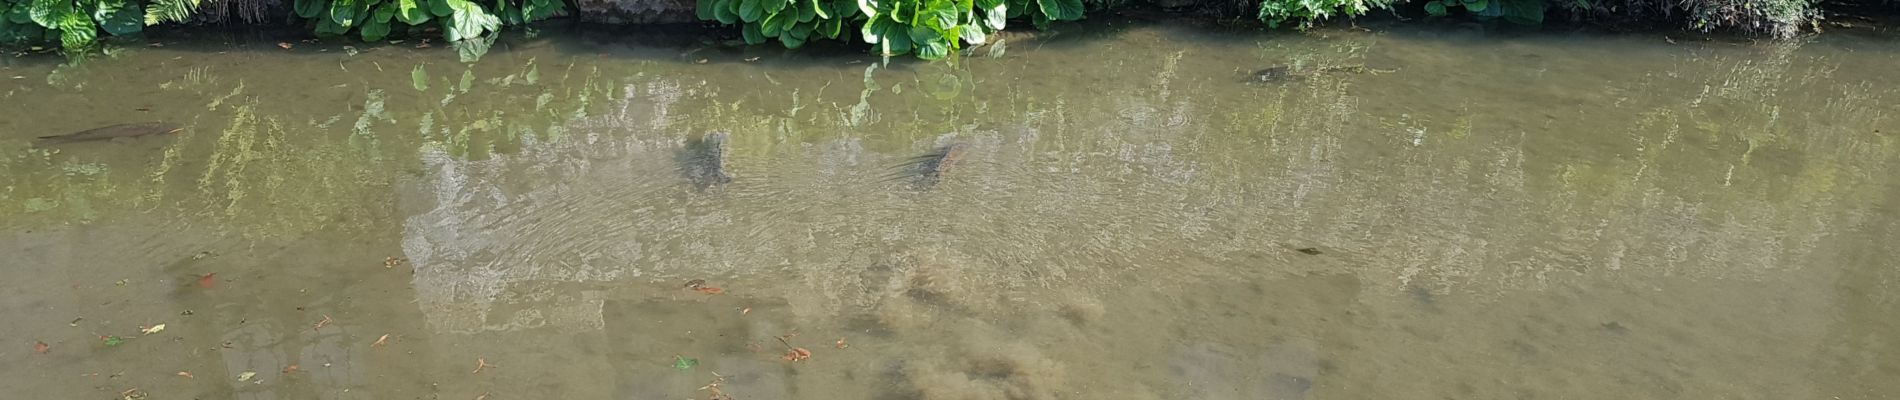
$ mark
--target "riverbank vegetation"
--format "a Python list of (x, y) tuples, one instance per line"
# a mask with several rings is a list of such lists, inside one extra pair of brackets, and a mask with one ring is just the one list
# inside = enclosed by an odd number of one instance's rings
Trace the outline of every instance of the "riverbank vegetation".
[[(1382, 13), (1408, 18), (1464, 18), (1536, 25), (1556, 18), (1567, 22), (1652, 22), (1700, 31), (1728, 31), (1779, 38), (1793, 37), (1819, 24), (1821, 0), (1131, 0), (683, 0), (672, 7), (692, 4), (693, 9), (672, 11), (739, 30), (745, 42), (797, 48), (816, 40), (852, 41), (870, 46), (876, 53), (937, 59), (963, 48), (983, 45), (998, 30), (1025, 25), (1042, 28), (1054, 22), (1079, 20), (1089, 13), (1124, 7), (1154, 7), (1170, 12), (1226, 20), (1256, 20), (1271, 28), (1307, 28), (1315, 24)], [(414, 37), (455, 41), (479, 37), (502, 28), (567, 15), (586, 15), (590, 9), (577, 9), (565, 0), (0, 0), (0, 45), (84, 48), (106, 37), (138, 35), (153, 25), (294, 24), (322, 37), (352, 36), (367, 41)], [(598, 3), (635, 2), (650, 10), (666, 11), (667, 4), (654, 0), (602, 0)], [(1900, 9), (1900, 4), (1880, 3), (1859, 9)]]

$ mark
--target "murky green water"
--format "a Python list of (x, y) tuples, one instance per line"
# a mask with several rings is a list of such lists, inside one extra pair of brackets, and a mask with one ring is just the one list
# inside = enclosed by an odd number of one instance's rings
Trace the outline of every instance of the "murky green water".
[[(708, 383), (736, 399), (1885, 399), (1900, 391), (1900, 157), (1900, 56), (1895, 39), (1839, 35), (1792, 43), (1739, 44), (1641, 36), (1476, 33), (1465, 30), (1317, 31), (1307, 35), (1214, 33), (1182, 26), (1135, 24), (1018, 38), (951, 63), (892, 62), (827, 52), (660, 45), (557, 34), (505, 41), (472, 65), (449, 49), (307, 43), (179, 41), (73, 65), (38, 59), (8, 59), (0, 89), (0, 384), (9, 399), (319, 399), (706, 399)], [(175, 135), (38, 147), (31, 138), (141, 120), (182, 125)], [(692, 141), (716, 131), (731, 132), (728, 184), (691, 181)], [(909, 161), (956, 142), (968, 151), (935, 185), (919, 184)], [(1249, 70), (1291, 64), (1291, 80), (1248, 84)], [(682, 286), (695, 278), (726, 292), (708, 295)], [(782, 359), (792, 346), (809, 349), (809, 360)]]

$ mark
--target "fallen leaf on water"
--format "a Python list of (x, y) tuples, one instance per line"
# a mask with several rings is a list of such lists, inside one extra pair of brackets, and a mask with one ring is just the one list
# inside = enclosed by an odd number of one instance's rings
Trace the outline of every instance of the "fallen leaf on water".
[(384, 334), (371, 344), (372, 347), (377, 347), (381, 346), (386, 345), (386, 342), (390, 335), (388, 334)]
[(795, 362), (804, 360), (810, 358), (812, 354), (810, 350), (800, 347), (796, 347), (790, 344), (787, 338), (796, 336), (796, 332), (782, 336), (774, 337), (786, 346), (789, 350), (782, 358), (788, 361)]
[(748, 307), (741, 310), (741, 314), (744, 315), (748, 315), (752, 309)]
[(296, 364), (290, 364), (283, 369), (282, 372), (287, 374), (299, 372), (300, 370), (300, 366)]
[(400, 258), (392, 256), (385, 259), (385, 268), (391, 268), (402, 265), (407, 262), (407, 258)]
[(46, 343), (42, 341), (36, 341), (34, 348), (35, 352), (42, 354), (47, 354), (51, 346)]
[(179, 371), (174, 374), (177, 376), (188, 378), (195, 378), (193, 374), (189, 372), (185, 371)]
[(146, 398), (147, 394), (137, 388), (130, 388), (120, 393), (121, 397), (121, 400), (140, 400)]
[(722, 288), (714, 287), (701, 287), (693, 289), (700, 293), (711, 295), (716, 295), (724, 293), (726, 291)]
[(498, 366), (487, 363), (484, 358), (478, 358), (478, 366), (470, 373), (478, 373), (487, 368), (497, 367)]
[(77, 327), (80, 321), (81, 321), (85, 318), (79, 317), (69, 322), (69, 326)]
[(484, 393), (476, 397), (475, 400), (486, 400), (490, 393), (485, 391)]
[(161, 332), (166, 328), (166, 324), (159, 324), (141, 329), (141, 332), (148, 335), (157, 333)]
[(328, 325), (333, 321), (331, 317), (325, 314), (322, 319), (313, 326), (313, 331), (319, 330), (323, 327)]
[(293, 45), (287, 42), (281, 42), (277, 44), (277, 46), (283, 49), (290, 49), (294, 46)]
[(687, 370), (692, 368), (698, 364), (698, 359), (686, 358), (676, 354), (675, 359), (674, 368), (681, 370)]
[(241, 382), (249, 381), (251, 379), (256, 376), (256, 372), (250, 371), (246, 371), (238, 375), (237, 380)]
[(796, 362), (805, 360), (810, 358), (812, 354), (809, 350), (802, 348), (793, 348), (782, 357), (787, 361)]
[(100, 336), (100, 338), (105, 345), (109, 347), (116, 346), (120, 345), (124, 343), (124, 339), (117, 336)]
[(698, 289), (705, 286), (706, 282), (704, 279), (694, 279), (687, 281), (684, 285), (684, 287), (690, 289)]
[(844, 349), (850, 346), (846, 342), (845, 338), (841, 338), (836, 341), (835, 346), (838, 349)]
[(705, 64), (709, 62), (708, 58), (707, 60), (702, 58), (695, 61), (696, 64)]
[(215, 286), (217, 282), (216, 277), (215, 278), (216, 273), (214, 272), (212, 273), (208, 273), (202, 276), (198, 279), (198, 283), (200, 287), (205, 288), (211, 288)]
[(761, 57), (752, 57), (744, 59), (745, 62), (755, 62), (761, 59), (759, 58)]

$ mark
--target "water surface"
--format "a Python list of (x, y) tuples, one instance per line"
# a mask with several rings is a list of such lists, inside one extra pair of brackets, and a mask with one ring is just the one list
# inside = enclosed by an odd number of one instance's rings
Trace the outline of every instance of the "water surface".
[[(842, 51), (792, 51), (604, 34), (504, 38), (477, 61), (441, 47), (263, 41), (174, 40), (74, 63), (36, 58), (6, 60), (0, 90), (0, 331), (0, 387), (15, 398), (462, 399), (708, 399), (710, 382), (735, 399), (1500, 399), (1573, 398), (1888, 399), (1900, 390), (1900, 182), (1900, 81), (1895, 38), (1842, 34), (1777, 44), (1425, 27), (1253, 35), (1158, 23), (1103, 23), (1050, 35), (1015, 35), (952, 62), (887, 61)], [(142, 120), (183, 125), (175, 135), (37, 147), (32, 138)], [(729, 131), (728, 184), (691, 180), (697, 140)], [(914, 159), (955, 143), (967, 146), (961, 163), (933, 183), (915, 179)], [(1285, 80), (1254, 82), (1250, 71), (1280, 65), (1295, 73)], [(683, 286), (696, 278), (725, 292), (706, 295)], [(810, 359), (785, 361), (790, 346), (809, 349)]]

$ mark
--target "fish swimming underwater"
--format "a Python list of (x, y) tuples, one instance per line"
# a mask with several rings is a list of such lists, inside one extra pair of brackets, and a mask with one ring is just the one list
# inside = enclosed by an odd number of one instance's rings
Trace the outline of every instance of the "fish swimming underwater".
[(125, 123), (90, 129), (62, 135), (43, 136), (38, 138), (37, 145), (52, 145), (92, 141), (110, 140), (120, 138), (132, 138), (141, 136), (171, 134), (182, 131), (182, 127), (174, 124), (159, 122), (145, 122), (141, 123)]

